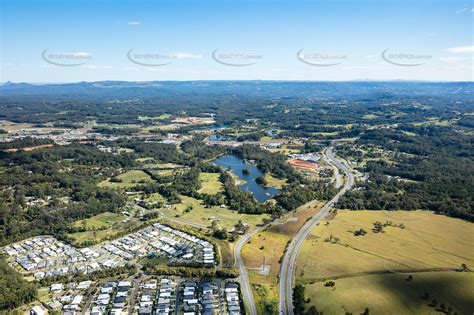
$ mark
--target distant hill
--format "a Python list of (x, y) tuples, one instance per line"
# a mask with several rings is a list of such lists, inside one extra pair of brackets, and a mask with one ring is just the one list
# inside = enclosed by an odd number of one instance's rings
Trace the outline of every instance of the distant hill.
[(98, 82), (85, 82), (58, 84), (40, 84), (14, 83), (8, 82), (0, 86), (0, 97), (7, 96), (45, 96), (63, 98), (72, 98), (127, 99), (131, 97), (147, 98), (166, 97), (177, 95), (181, 96), (204, 95), (219, 95), (226, 94), (279, 99), (284, 98), (300, 98), (337, 99), (367, 95), (380, 96), (386, 95), (401, 96), (405, 95), (414, 96), (420, 95), (445, 96), (460, 98), (472, 98), (474, 93), (474, 82), (429, 82), (407, 81), (350, 81), (342, 82), (320, 81), (316, 82), (300, 81), (160, 81), (138, 82), (116, 81), (100, 81)]

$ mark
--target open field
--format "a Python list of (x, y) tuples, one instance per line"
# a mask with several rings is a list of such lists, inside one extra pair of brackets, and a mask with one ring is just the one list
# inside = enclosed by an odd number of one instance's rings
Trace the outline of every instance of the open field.
[(283, 188), (281, 187), (286, 184), (286, 179), (281, 179), (274, 177), (273, 176), (269, 174), (265, 174), (265, 179), (267, 182), (267, 186), (269, 187), (271, 186), (279, 189)]
[(16, 123), (9, 121), (4, 120), (0, 120), (0, 129), (6, 130), (9, 131), (17, 131), (23, 129), (32, 128), (33, 126), (32, 124), (24, 123)]
[(117, 221), (108, 224), (99, 228), (82, 232), (72, 233), (67, 234), (68, 237), (72, 239), (72, 245), (78, 246), (83, 243), (86, 242), (94, 244), (99, 243), (105, 240), (115, 238), (116, 235), (122, 231), (132, 228), (142, 223), (137, 218), (131, 218), (124, 223), (123, 220)]
[[(324, 221), (314, 229), (302, 247), (298, 261), (299, 265), (297, 273), (298, 280), (303, 281), (321, 278), (329, 276), (333, 277), (361, 272), (369, 272), (389, 270), (406, 270), (436, 268), (455, 268), (465, 263), (469, 266), (474, 266), (474, 225), (464, 221), (421, 211), (338, 211), (334, 220)], [(375, 221), (385, 222), (390, 220), (395, 224), (404, 224), (405, 228), (390, 226), (384, 227), (384, 233), (375, 233), (371, 231)], [(368, 233), (364, 236), (354, 236), (353, 232), (362, 228)], [(326, 242), (332, 235), (332, 239), (339, 238), (337, 242)]]
[(144, 134), (154, 134), (150, 131), (153, 130), (165, 130), (169, 131), (170, 130), (174, 130), (180, 128), (181, 126), (180, 124), (172, 123), (168, 123), (170, 124), (166, 124), (149, 126), (141, 128), (141, 133)]
[(109, 212), (105, 212), (97, 215), (88, 219), (81, 220), (77, 221), (72, 225), (75, 227), (83, 227), (89, 229), (98, 229), (105, 228), (109, 226), (122, 221), (128, 217), (121, 214), (113, 213)]
[[(447, 308), (452, 307), (452, 313), (463, 314), (471, 314), (474, 308), (474, 294), (472, 289), (474, 282), (474, 274), (450, 271), (440, 272), (412, 273), (413, 280), (407, 281), (408, 274), (389, 274), (369, 275), (335, 280), (335, 287), (325, 287), (323, 282), (317, 282), (305, 286), (305, 296), (312, 301), (307, 305), (316, 305), (317, 309), (325, 314), (344, 314), (348, 312), (355, 314), (362, 314), (367, 306), (371, 314), (443, 314), (435, 310), (442, 304)], [(436, 307), (429, 306), (434, 299), (438, 302)], [(425, 293), (430, 295), (426, 298)]]
[(154, 194), (151, 194), (147, 197), (145, 199), (146, 201), (151, 202), (160, 202), (165, 203), (166, 201), (166, 200), (161, 194), (157, 193), (152, 193)]
[[(293, 237), (305, 222), (318, 211), (321, 205), (319, 203), (312, 207), (306, 207), (289, 214), (282, 219), (280, 223), (275, 224), (251, 238), (250, 242), (243, 247), (242, 256), (246, 266), (249, 270), (249, 277), (252, 284), (256, 305), (260, 315), (264, 313), (265, 305), (273, 305), (277, 310), (278, 298), (278, 290), (277, 281), (280, 265), (280, 258), (282, 257), (287, 244)], [(261, 267), (265, 258), (265, 264), (269, 269), (267, 275), (261, 275)]]
[[(306, 294), (319, 311), (330, 314), (350, 312), (357, 313), (363, 312), (365, 307), (369, 306), (371, 312), (389, 314), (403, 314), (407, 313), (426, 314), (433, 313), (434, 309), (427, 306), (434, 298), (441, 304), (450, 305), (461, 314), (473, 312), (472, 302), (470, 312), (466, 312), (469, 302), (474, 300), (474, 295), (468, 287), (474, 287), (474, 278), (472, 274), (448, 271), (464, 264), (470, 267), (474, 266), (474, 225), (459, 219), (450, 218), (424, 211), (339, 211), (336, 216), (325, 221), (315, 228), (303, 245), (298, 260), (296, 272), (297, 282), (305, 284)], [(384, 223), (391, 220), (391, 225), (384, 226), (383, 233), (372, 232), (373, 224), (378, 221)], [(335, 290), (323, 285), (329, 279), (336, 281)], [(364, 228), (366, 235), (355, 236), (354, 231)], [(429, 301), (420, 298), (426, 291), (431, 295)], [(406, 281), (408, 274), (412, 275), (414, 280)], [(360, 293), (354, 296), (354, 290)]]
[(211, 124), (215, 122), (215, 120), (211, 117), (177, 117), (177, 118), (173, 120), (173, 122), (183, 124), (192, 124), (190, 125), (197, 124)]
[(274, 152), (278, 152), (285, 155), (289, 154), (294, 153), (298, 154), (301, 153), (301, 150), (294, 147), (290, 147), (286, 145), (281, 145), (281, 147), (279, 148), (269, 148), (269, 151)]
[[(181, 168), (184, 166), (178, 164), (170, 163), (158, 163), (154, 164), (148, 164), (144, 166), (148, 169), (155, 169), (153, 170), (160, 169), (164, 170)], [(144, 158), (146, 159), (145, 161), (153, 160), (153, 158)]]
[(135, 186), (140, 183), (148, 182), (152, 180), (149, 175), (140, 170), (133, 170), (126, 172), (117, 176), (123, 182), (112, 182), (108, 179), (99, 183), (99, 187), (116, 188), (127, 188)]
[(162, 120), (167, 119), (171, 117), (169, 114), (162, 114), (158, 116), (139, 116), (138, 119), (142, 121), (151, 120)]
[(147, 157), (143, 158), (138, 158), (134, 160), (138, 162), (140, 163), (151, 162), (155, 162), (155, 159), (152, 157)]
[(202, 187), (200, 188), (198, 192), (201, 193), (211, 194), (215, 194), (223, 189), (223, 184), (219, 181), (220, 173), (209, 173), (201, 172), (199, 175)]
[[(233, 228), (240, 220), (249, 225), (250, 230), (254, 229), (257, 225), (261, 224), (264, 218), (269, 218), (269, 215), (259, 215), (241, 214), (227, 208), (222, 208), (218, 206), (214, 206), (209, 208), (205, 208), (201, 201), (197, 199), (181, 195), (182, 203), (174, 205), (170, 208), (161, 210), (166, 216), (173, 217), (179, 214), (179, 218), (185, 220), (198, 224), (207, 226), (211, 226), (212, 221), (210, 218), (217, 220), (220, 226), (229, 230), (233, 230)], [(192, 207), (193, 209), (188, 212), (184, 212), (187, 207)]]

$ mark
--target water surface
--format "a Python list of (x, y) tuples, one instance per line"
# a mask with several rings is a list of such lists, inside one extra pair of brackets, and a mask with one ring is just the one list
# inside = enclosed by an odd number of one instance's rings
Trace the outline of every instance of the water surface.
[[(244, 191), (249, 191), (256, 198), (259, 203), (261, 203), (272, 198), (280, 192), (280, 190), (274, 187), (266, 187), (258, 184), (255, 180), (263, 174), (256, 166), (246, 162), (239, 158), (235, 156), (231, 155), (226, 155), (220, 157), (213, 162), (222, 168), (226, 169), (230, 168), (234, 174), (238, 176), (242, 180), (247, 181), (239, 187)], [(248, 174), (244, 174), (243, 171), (244, 168), (248, 168), (251, 172)]]

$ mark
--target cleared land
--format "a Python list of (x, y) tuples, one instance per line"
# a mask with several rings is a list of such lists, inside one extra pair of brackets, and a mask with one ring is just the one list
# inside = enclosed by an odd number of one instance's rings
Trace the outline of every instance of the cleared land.
[[(450, 272), (438, 272), (412, 273), (413, 280), (407, 281), (408, 274), (396, 274), (370, 275), (336, 280), (334, 288), (324, 286), (322, 282), (306, 285), (305, 294), (311, 301), (308, 305), (315, 304), (318, 310), (328, 314), (344, 314), (348, 312), (355, 314), (362, 314), (367, 306), (371, 314), (443, 314), (440, 310), (441, 303), (445, 305), (445, 310), (452, 309), (451, 314), (470, 314), (474, 308), (474, 298), (473, 293), (474, 273)], [(436, 300), (436, 308), (432, 303)]]
[(90, 229), (98, 229), (102, 228), (107, 227), (116, 223), (120, 222), (128, 217), (121, 214), (114, 213), (106, 212), (87, 219), (77, 221), (72, 225), (75, 227), (82, 227)]
[[(319, 310), (329, 314), (349, 312), (360, 313), (368, 306), (377, 313), (425, 313), (434, 312), (434, 308), (426, 306), (434, 299), (446, 306), (450, 305), (461, 313), (465, 313), (467, 300), (474, 301), (474, 293), (466, 287), (474, 285), (474, 278), (471, 274), (447, 271), (452, 268), (457, 268), (463, 263), (470, 267), (474, 266), (474, 224), (423, 211), (339, 211), (335, 218), (324, 221), (314, 229), (303, 245), (299, 256), (296, 274), (298, 282), (306, 284), (306, 293)], [(391, 222), (383, 228), (383, 233), (374, 233), (372, 230), (376, 221), (383, 223)], [(329, 288), (323, 285), (327, 279), (335, 279), (335, 289)], [(355, 237), (354, 232), (363, 228), (368, 234)], [(429, 301), (419, 298), (426, 292), (430, 294)], [(413, 275), (414, 280), (406, 281), (408, 274)], [(459, 283), (459, 288), (454, 288)]]
[[(229, 230), (233, 230), (234, 226), (241, 220), (248, 225), (251, 230), (261, 223), (264, 218), (269, 218), (269, 215), (259, 215), (241, 214), (227, 208), (222, 208), (218, 206), (214, 206), (206, 209), (201, 200), (181, 195), (182, 203), (174, 205), (170, 208), (161, 210), (162, 213), (169, 217), (173, 217), (177, 216), (181, 219), (201, 225), (210, 226), (213, 220), (217, 220), (220, 226)], [(191, 206), (193, 209), (187, 212), (185, 210)]]
[(199, 178), (201, 182), (202, 187), (201, 187), (198, 192), (200, 193), (213, 194), (219, 193), (218, 192), (223, 190), (223, 186), (219, 179), (220, 175), (220, 173), (208, 173), (202, 172), (199, 174)]
[[(280, 223), (275, 224), (251, 238), (250, 242), (243, 247), (242, 256), (246, 266), (249, 270), (249, 276), (254, 292), (255, 303), (259, 314), (270, 313), (278, 309), (278, 292), (277, 279), (280, 266), (280, 260), (288, 243), (306, 221), (309, 218), (319, 211), (321, 204), (317, 203), (311, 207), (305, 207), (294, 212), (283, 218)], [(265, 258), (265, 263), (269, 269), (267, 274), (260, 274), (262, 271), (261, 267)], [(272, 309), (268, 308), (273, 305)]]
[(269, 174), (265, 174), (265, 179), (267, 182), (267, 186), (271, 186), (279, 189), (283, 188), (281, 187), (286, 184), (286, 179), (281, 179), (274, 177), (273, 176)]
[(133, 187), (141, 183), (146, 183), (144, 182), (152, 181), (151, 177), (147, 174), (140, 170), (132, 170), (119, 175), (116, 177), (122, 181), (120, 182), (112, 182), (108, 179), (99, 183), (99, 187), (118, 188), (128, 188)]
[(108, 239), (112, 239), (125, 230), (132, 228), (142, 223), (138, 219), (125, 216), (118, 214), (108, 213), (104, 213), (85, 220), (76, 221), (73, 226), (78, 227), (86, 227), (87, 231), (67, 234), (67, 237), (71, 239), (74, 246), (82, 246), (85, 244), (96, 244)]
[(9, 131), (17, 131), (23, 129), (32, 128), (33, 126), (32, 124), (24, 123), (16, 123), (9, 121), (4, 120), (0, 120), (0, 129), (3, 129)]
[(146, 201), (151, 202), (159, 202), (166, 203), (166, 199), (160, 194), (158, 193), (154, 193), (152, 194), (143, 199)]

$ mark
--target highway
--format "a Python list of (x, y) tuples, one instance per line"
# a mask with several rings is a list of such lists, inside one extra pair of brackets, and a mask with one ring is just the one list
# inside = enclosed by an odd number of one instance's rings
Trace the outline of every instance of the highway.
[[(239, 280), (242, 287), (242, 291), (244, 302), (248, 309), (250, 315), (257, 315), (256, 307), (254, 302), (248, 275), (247, 270), (241, 257), (241, 252), (243, 247), (248, 241), (252, 237), (256, 234), (261, 232), (267, 227), (279, 220), (275, 219), (275, 220), (270, 222), (263, 226), (262, 226), (250, 233), (243, 235), (236, 243), (234, 250), (235, 265), (238, 267), (240, 275)], [(313, 200), (299, 207), (296, 211), (309, 207), (313, 207), (317, 200)]]
[(340, 197), (354, 185), (354, 177), (348, 165), (336, 159), (333, 152), (333, 147), (329, 147), (324, 153), (328, 161), (342, 171), (346, 176), (346, 181), (342, 189), (314, 216), (299, 230), (288, 247), (281, 265), (280, 267), (279, 280), (279, 313), (286, 315), (286, 314), (293, 315), (293, 303), (292, 299), (293, 291), (293, 281), (298, 253), (304, 241), (311, 231), (329, 212), (338, 201)]

